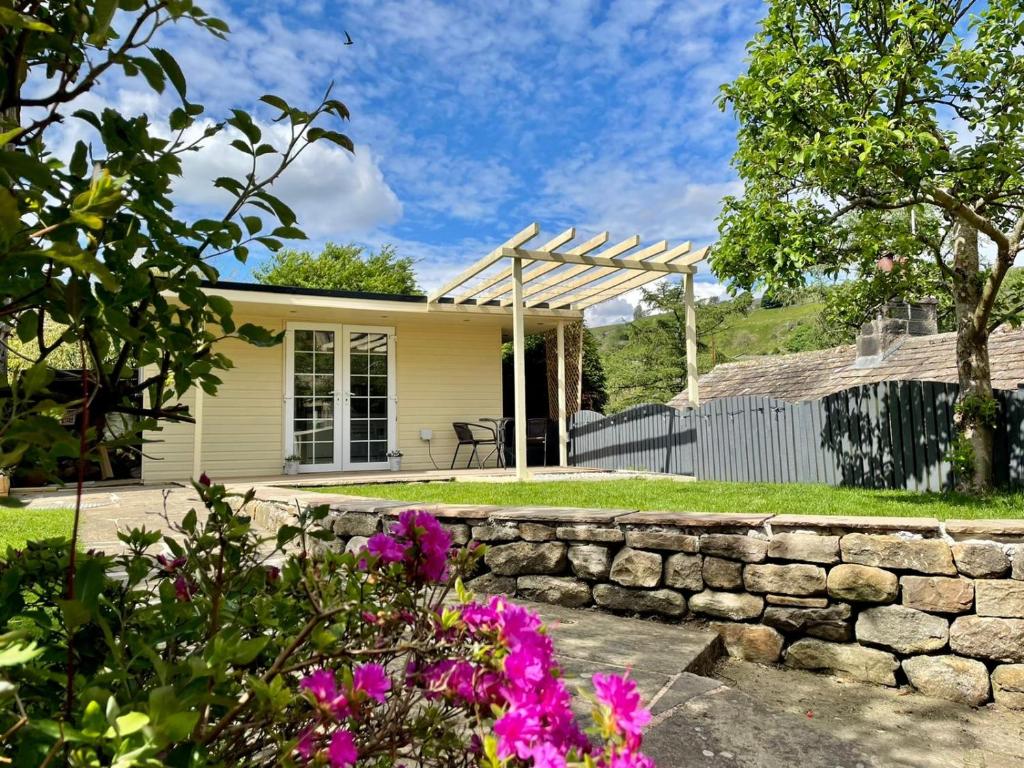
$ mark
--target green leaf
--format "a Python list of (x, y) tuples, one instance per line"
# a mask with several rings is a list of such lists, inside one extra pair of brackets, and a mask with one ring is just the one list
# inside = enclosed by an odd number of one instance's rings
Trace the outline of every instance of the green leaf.
[(20, 314), (17, 322), (16, 333), (19, 340), (24, 344), (35, 338), (37, 332), (38, 322), (38, 313), (34, 310), (28, 310)]
[(186, 99), (187, 86), (185, 78), (177, 62), (172, 55), (162, 48), (151, 47), (150, 50), (155, 58), (162, 68), (183, 101)]
[(116, 11), (118, 7), (118, 0), (96, 0), (93, 10), (92, 17), (92, 31), (88, 38), (90, 43), (97, 45), (104, 42)]
[(0, 650), (0, 667), (20, 666), (43, 654), (45, 649), (39, 647), (35, 641), (26, 644), (22, 643), (15, 645), (9, 646)]
[(242, 215), (242, 219), (249, 234), (253, 235), (259, 232), (263, 228), (262, 220), (259, 216), (249, 215)]
[(283, 333), (273, 333), (266, 329), (251, 323), (246, 323), (238, 328), (237, 335), (244, 340), (253, 345), (263, 347), (270, 347), (279, 344), (283, 338)]
[(341, 133), (320, 128), (311, 128), (308, 133), (310, 141), (326, 140), (339, 146), (351, 152), (354, 152), (354, 145), (350, 138)]
[(0, 25), (9, 29), (24, 29), (45, 32), (54, 32), (53, 27), (26, 14), (20, 13), (8, 7), (0, 6)]
[(98, 736), (107, 730), (108, 724), (102, 708), (99, 702), (95, 699), (88, 702), (85, 708), (82, 721), (82, 729), (85, 734)]
[(128, 736), (141, 730), (150, 723), (150, 718), (145, 714), (141, 712), (130, 712), (116, 718), (114, 725), (107, 730), (104, 734), (104, 738), (113, 738), (117, 736), (124, 737)]
[(0, 188), (0, 237), (5, 241), (9, 241), (22, 229), (22, 223), (20, 217), (20, 213), (16, 199), (10, 190), (6, 188)]
[(20, 135), (25, 129), (21, 127), (18, 127), (13, 129), (0, 133), (0, 147), (2, 147)]
[(283, 113), (289, 112), (290, 108), (287, 102), (281, 97), (271, 94), (262, 95), (259, 100), (279, 110)]
[(256, 638), (240, 641), (236, 647), (231, 657), (232, 663), (243, 666), (250, 663), (261, 653), (271, 639), (267, 636)]

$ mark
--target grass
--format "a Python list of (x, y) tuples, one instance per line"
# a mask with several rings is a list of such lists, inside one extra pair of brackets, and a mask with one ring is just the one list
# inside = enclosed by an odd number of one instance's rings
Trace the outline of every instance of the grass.
[(27, 541), (58, 537), (70, 537), (74, 511), (70, 509), (32, 509), (0, 507), (0, 557), (4, 556), (9, 546), (17, 548), (23, 547)]
[(617, 480), (528, 482), (522, 483), (444, 482), (380, 484), (337, 486), (319, 489), (328, 492), (424, 503), (440, 502), (518, 506), (561, 506), (717, 513), (753, 513), (846, 515), (954, 518), (1024, 518), (1024, 493), (996, 494), (981, 499), (958, 494), (934, 494), (837, 488), (817, 485), (728, 483), (704, 481), (692, 482), (652, 479), (623, 479)]

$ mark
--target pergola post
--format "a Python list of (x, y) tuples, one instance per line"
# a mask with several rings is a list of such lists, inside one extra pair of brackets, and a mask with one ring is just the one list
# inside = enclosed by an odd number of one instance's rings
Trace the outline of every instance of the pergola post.
[(688, 399), (693, 408), (699, 407), (697, 346), (697, 330), (694, 285), (694, 273), (689, 273), (684, 276), (684, 286), (686, 353), (687, 383)]
[(557, 397), (559, 460), (559, 466), (568, 467), (568, 439), (567, 416), (566, 389), (565, 342), (565, 329), (563, 321), (559, 321), (556, 328), (557, 364)]
[(523, 275), (522, 259), (514, 256), (512, 267), (513, 350), (514, 408), (514, 439), (516, 474), (518, 480), (526, 480), (530, 477), (527, 465), (527, 426), (525, 380), (525, 337), (524, 314)]

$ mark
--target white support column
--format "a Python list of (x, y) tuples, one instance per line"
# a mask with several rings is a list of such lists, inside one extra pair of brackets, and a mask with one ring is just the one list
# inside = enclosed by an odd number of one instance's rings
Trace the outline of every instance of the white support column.
[(195, 420), (193, 427), (193, 452), (192, 479), (197, 480), (204, 471), (203, 464), (202, 448), (203, 442), (203, 414), (204, 392), (201, 386), (194, 385), (194, 404), (193, 415)]
[(692, 407), (699, 407), (698, 374), (697, 347), (697, 330), (694, 285), (694, 273), (684, 275), (684, 296), (686, 320), (686, 349), (687, 383), (688, 398)]
[(524, 316), (523, 271), (522, 258), (513, 257), (513, 318), (514, 400), (514, 438), (516, 473), (518, 480), (526, 480), (530, 477), (527, 465), (527, 426), (525, 380), (525, 337)]
[(567, 417), (566, 390), (565, 343), (565, 330), (563, 321), (559, 321), (556, 328), (557, 354), (557, 396), (558, 418), (559, 462), (559, 466), (568, 467), (568, 440)]

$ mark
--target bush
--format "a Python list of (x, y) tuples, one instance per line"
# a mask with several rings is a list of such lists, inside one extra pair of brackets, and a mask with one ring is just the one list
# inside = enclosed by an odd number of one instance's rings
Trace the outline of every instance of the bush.
[[(587, 738), (570, 710), (570, 696), (553, 657), (552, 643), (536, 615), (501, 598), (474, 603), (460, 580), (474, 568), (481, 550), (453, 550), (448, 533), (426, 512), (408, 511), (358, 552), (337, 552), (325, 544), (335, 537), (321, 526), (326, 507), (305, 509), (271, 540), (258, 535), (245, 512), (253, 496), (234, 497), (221, 486), (197, 485), (206, 515), (190, 512), (170, 535), (138, 529), (120, 535), (127, 551), (115, 557), (93, 552), (74, 559), (67, 544), (51, 541), (9, 550), (0, 570), (0, 750), (15, 766), (377, 766), (409, 764), (428, 766), (651, 766), (640, 750), (640, 730), (650, 717), (627, 677), (594, 676), (594, 742)], [(161, 541), (167, 552), (152, 554)]]

